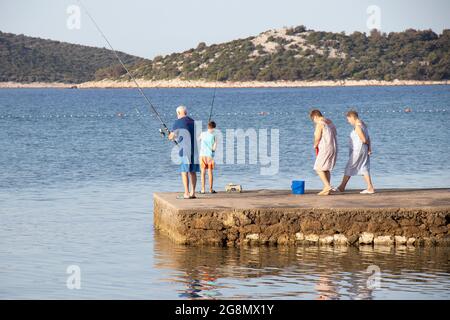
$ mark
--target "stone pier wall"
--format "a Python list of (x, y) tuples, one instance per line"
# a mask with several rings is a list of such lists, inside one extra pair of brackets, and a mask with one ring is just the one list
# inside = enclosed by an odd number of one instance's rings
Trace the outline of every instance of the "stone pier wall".
[(300, 245), (304, 244), (315, 245), (436, 245), (449, 246), (450, 242), (449, 230), (450, 226), (450, 208), (424, 208), (416, 209), (412, 208), (402, 209), (378, 208), (357, 209), (353, 208), (308, 209), (302, 208), (268, 208), (243, 210), (226, 208), (222, 209), (178, 209), (155, 196), (154, 207), (154, 215), (155, 227), (168, 235), (178, 243), (199, 245), (201, 244), (234, 246), (243, 244), (260, 245)]

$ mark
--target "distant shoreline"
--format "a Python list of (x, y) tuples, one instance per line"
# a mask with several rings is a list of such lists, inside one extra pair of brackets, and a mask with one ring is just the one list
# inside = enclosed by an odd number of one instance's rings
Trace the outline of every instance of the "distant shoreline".
[[(408, 86), (431, 85), (450, 85), (450, 80), (438, 81), (400, 80), (389, 81), (373, 80), (349, 80), (331, 81), (327, 80), (321, 81), (284, 81), (262, 82), (258, 81), (236, 82), (212, 82), (200, 80), (193, 80), (191, 81), (174, 79), (176, 80), (164, 80), (158, 81), (138, 80), (139, 85), (144, 88), (212, 88), (217, 86), (219, 88), (291, 88), (314, 87), (343, 87), (366, 86)], [(28, 83), (6, 82), (0, 82), (0, 88), (74, 88), (78, 89), (101, 88), (135, 88), (134, 82), (128, 81), (100, 80), (102, 81), (92, 81), (78, 84), (56, 83), (36, 82)]]

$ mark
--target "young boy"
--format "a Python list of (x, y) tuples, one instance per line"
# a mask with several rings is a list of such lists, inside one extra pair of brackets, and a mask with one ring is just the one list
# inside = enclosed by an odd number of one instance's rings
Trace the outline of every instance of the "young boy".
[(202, 132), (200, 136), (200, 158), (201, 180), (201, 193), (204, 194), (205, 192), (205, 182), (206, 170), (208, 170), (210, 193), (216, 193), (213, 188), (213, 179), (214, 159), (214, 153), (216, 149), (217, 144), (215, 134), (214, 136), (214, 131), (216, 127), (216, 123), (213, 121), (208, 122), (208, 129), (206, 132)]

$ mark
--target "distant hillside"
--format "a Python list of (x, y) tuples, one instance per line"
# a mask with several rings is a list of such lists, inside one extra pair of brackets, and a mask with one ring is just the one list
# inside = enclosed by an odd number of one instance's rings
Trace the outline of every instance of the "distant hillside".
[[(430, 30), (420, 31), (410, 29), (403, 32), (384, 34), (374, 30), (368, 35), (358, 32), (347, 35), (343, 33), (319, 32), (307, 29), (303, 26), (266, 31), (256, 36), (208, 46), (204, 43), (200, 43), (197, 48), (148, 60), (123, 53), (118, 53), (137, 78), (149, 80), (169, 80), (173, 79), (192, 80), (222, 81), (335, 80), (450, 80), (450, 30), (445, 30), (439, 35)], [(128, 78), (110, 50), (0, 32), (0, 82), (8, 81), (25, 83), (34, 82), (53, 82), (76, 83), (105, 79), (124, 80)]]
[[(380, 80), (450, 80), (450, 30), (445, 30), (440, 36), (430, 30), (423, 31), (409, 30), (396, 33), (382, 34), (374, 30), (368, 35), (358, 32), (347, 35), (343, 33), (319, 32), (308, 30), (303, 26), (266, 31), (257, 36), (209, 46), (202, 42), (196, 48), (180, 53), (174, 53), (163, 57), (159, 56), (150, 61), (141, 61), (131, 68), (138, 78), (153, 80), (173, 79), (198, 80), (215, 80), (218, 73), (218, 81), (238, 81), (313, 80), (363, 79)], [(101, 77), (119, 78), (115, 69), (107, 68), (101, 71)]]
[[(108, 67), (108, 76), (118, 77), (124, 73), (113, 54), (110, 50), (67, 43), (0, 32), (0, 81), (25, 82), (52, 82), (79, 83), (87, 81), (94, 80), (97, 72), (97, 77), (103, 77), (101, 68)], [(145, 59), (123, 53), (118, 53), (127, 65), (145, 61)]]

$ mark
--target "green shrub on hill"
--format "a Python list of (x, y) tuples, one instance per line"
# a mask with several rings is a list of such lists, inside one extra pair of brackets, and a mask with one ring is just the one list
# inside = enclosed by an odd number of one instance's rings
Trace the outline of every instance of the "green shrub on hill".
[[(93, 80), (97, 78), (112, 77), (116, 78), (122, 75), (123, 71), (113, 53), (113, 52), (104, 48), (98, 48), (72, 44), (67, 43), (0, 32), (0, 81), (29, 82), (54, 82), (77, 83)], [(144, 59), (119, 52), (118, 54), (125, 63), (135, 65), (136, 63), (144, 61)]]

